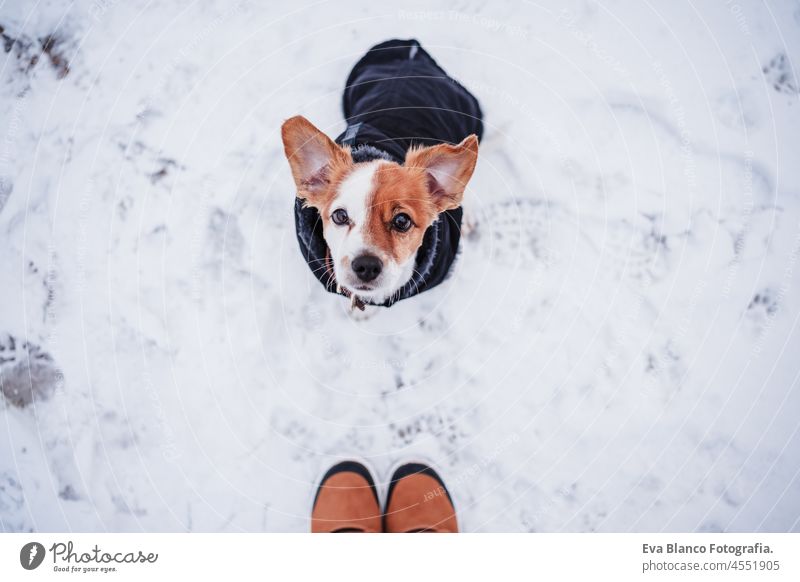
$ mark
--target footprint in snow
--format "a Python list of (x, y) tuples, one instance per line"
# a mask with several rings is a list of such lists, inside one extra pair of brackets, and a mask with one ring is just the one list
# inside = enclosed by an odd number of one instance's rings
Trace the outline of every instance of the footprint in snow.
[(477, 245), (482, 253), (497, 265), (520, 268), (530, 267), (549, 262), (553, 251), (548, 248), (548, 234), (559, 226), (553, 222), (558, 220), (545, 200), (518, 199), (502, 201), (482, 207), (470, 219), (469, 227), (463, 235), (466, 240)]

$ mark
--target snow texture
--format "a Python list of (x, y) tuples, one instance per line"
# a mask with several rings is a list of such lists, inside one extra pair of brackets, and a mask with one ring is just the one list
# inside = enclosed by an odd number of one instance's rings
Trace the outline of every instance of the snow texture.
[[(800, 5), (796, 2), (480, 2), (475, 0), (405, 3), (403, 9), (374, 2), (54, 1), (0, 6), (0, 379), (0, 530), (10, 531), (308, 531), (310, 499), (320, 473), (341, 458), (367, 458), (383, 487), (394, 462), (424, 458), (436, 464), (451, 489), (464, 531), (798, 531), (800, 511), (799, 268), (800, 240), (800, 106), (796, 59), (800, 54)], [(324, 292), (298, 253), (292, 221), (293, 187), (278, 132), (283, 119), (301, 113), (333, 136), (343, 130), (340, 96), (348, 70), (371, 45), (390, 38), (414, 38), (482, 101), (487, 131), (465, 206), (472, 222), (453, 276), (440, 287), (358, 322), (348, 314), (348, 301)]]

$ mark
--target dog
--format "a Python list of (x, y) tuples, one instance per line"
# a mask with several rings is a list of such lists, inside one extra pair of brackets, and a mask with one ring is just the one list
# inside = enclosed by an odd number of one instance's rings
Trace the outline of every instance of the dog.
[(284, 121), (281, 130), (284, 149), (296, 187), (295, 222), (300, 250), (313, 273), (328, 291), (349, 297), (352, 308), (364, 309), (365, 305), (389, 306), (430, 289), (445, 280), (458, 253), (462, 218), (462, 198), (477, 163), (479, 143), (483, 132), (483, 116), (478, 100), (441, 68), (416, 40), (391, 40), (372, 47), (353, 68), (347, 80), (343, 98), (343, 109), (348, 128), (334, 141), (301, 115)]

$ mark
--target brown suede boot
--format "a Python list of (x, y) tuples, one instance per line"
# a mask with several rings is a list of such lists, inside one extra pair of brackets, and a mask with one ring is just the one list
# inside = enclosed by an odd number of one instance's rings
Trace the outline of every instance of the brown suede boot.
[(374, 481), (367, 468), (355, 461), (343, 461), (329, 469), (322, 479), (315, 498), (312, 511), (311, 528), (312, 533), (354, 532), (367, 533), (376, 533), (381, 531), (381, 515), (377, 492)]
[(409, 463), (397, 469), (391, 479), (384, 514), (384, 531), (392, 533), (433, 532), (459, 532), (453, 503), (447, 490), (438, 474), (429, 466), (417, 463)]

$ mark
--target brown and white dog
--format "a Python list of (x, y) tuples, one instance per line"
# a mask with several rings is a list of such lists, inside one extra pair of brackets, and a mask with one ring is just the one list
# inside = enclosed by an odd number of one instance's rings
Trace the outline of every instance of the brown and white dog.
[[(445, 212), (458, 211), (456, 227), (460, 227), (462, 198), (477, 163), (479, 138), (473, 133), (455, 143), (445, 143), (452, 135), (439, 135), (435, 122), (452, 129), (447, 117), (462, 114), (450, 105), (450, 109), (439, 114), (441, 119), (415, 121), (414, 110), (436, 107), (435, 99), (428, 103), (419, 92), (438, 82), (435, 88), (466, 92), (460, 85), (440, 85), (451, 81), (415, 41), (390, 41), (372, 49), (353, 71), (361, 74), (350, 86), (369, 88), (353, 98), (355, 105), (344, 110), (350, 124), (339, 145), (301, 115), (290, 118), (282, 125), (282, 139), (303, 211), (311, 208), (320, 223), (327, 252), (314, 263), (308, 256), (309, 265), (329, 290), (344, 294), (360, 307), (364, 304), (389, 305), (401, 297), (401, 292), (419, 277), (416, 290), (409, 290), (404, 296), (416, 295), (426, 283), (418, 255), (427, 233), (432, 245), (437, 244), (429, 230)], [(442, 73), (433, 78), (429, 73), (423, 84), (406, 81), (409, 68), (431, 67), (431, 62)], [(446, 253), (433, 248), (431, 261), (439, 260)], [(376, 68), (364, 65), (381, 64), (375, 80), (369, 76)], [(379, 106), (391, 102), (392, 110), (387, 112)], [(331, 271), (327, 280), (319, 276), (322, 270)], [(472, 115), (468, 121), (474, 125), (481, 122)], [(402, 137), (404, 131), (412, 130), (411, 138)], [(391, 88), (386, 85), (387, 78), (396, 83)], [(401, 97), (405, 88), (409, 94), (408, 98)], [(458, 233), (450, 237), (458, 244)], [(435, 265), (425, 265), (433, 273)], [(458, 93), (451, 100), (464, 98)]]
[(479, 140), (473, 134), (457, 145), (442, 144), (434, 146), (412, 148), (406, 155), (404, 164), (381, 159), (355, 164), (348, 146), (339, 146), (304, 118), (298, 115), (286, 121), (282, 128), (283, 141), (299, 197), (319, 212), (336, 279), (345, 290), (371, 303), (382, 303), (406, 284), (412, 276), (416, 257), (426, 231), (442, 212), (460, 207), (465, 189), (477, 162)]

